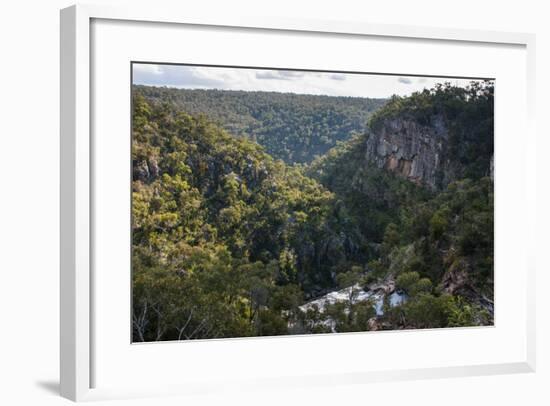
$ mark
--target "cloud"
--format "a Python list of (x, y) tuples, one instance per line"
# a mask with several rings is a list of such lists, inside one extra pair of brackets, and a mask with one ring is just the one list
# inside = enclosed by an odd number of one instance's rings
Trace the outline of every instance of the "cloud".
[(323, 78), (331, 80), (342, 81), (346, 80), (346, 75), (337, 73), (311, 72), (296, 71), (282, 70), (260, 70), (255, 73), (255, 79), (280, 80), (289, 81), (308, 78)]
[(277, 80), (282, 80), (282, 77), (274, 71), (260, 71), (256, 72), (255, 77), (257, 79)]
[(282, 70), (281, 71), (277, 71), (282, 77), (290, 79), (295, 78), (301, 78), (305, 76), (305, 72), (298, 71), (294, 71)]
[(258, 70), (255, 75), (256, 79), (279, 80), (291, 80), (301, 78), (306, 74), (304, 72), (296, 71), (274, 70)]
[(346, 76), (343, 74), (331, 74), (329, 77), (330, 79), (340, 81), (346, 80)]
[(221, 87), (224, 83), (220, 79), (209, 77), (201, 73), (201, 70), (194, 67), (173, 65), (161, 65), (135, 64), (133, 70), (133, 82), (137, 84), (178, 87)]
[[(393, 94), (405, 95), (431, 87), (438, 83), (452, 80), (433, 77), (425, 77), (382, 75), (350, 73), (295, 71), (284, 69), (265, 69), (172, 65), (134, 64), (134, 83), (155, 86), (163, 86), (181, 88), (219, 89), (253, 91), (265, 91), (338, 96), (377, 97), (389, 97)], [(453, 83), (459, 86), (466, 86), (470, 80), (460, 79), (452, 79)]]

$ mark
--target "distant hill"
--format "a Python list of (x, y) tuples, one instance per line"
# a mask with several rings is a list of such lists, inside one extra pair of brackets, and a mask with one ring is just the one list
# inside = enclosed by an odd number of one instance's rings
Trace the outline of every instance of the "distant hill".
[(344, 141), (350, 138), (353, 133), (361, 133), (366, 130), (369, 117), (386, 102), (386, 100), (354, 97), (338, 97), (296, 94), (290, 93), (230, 91), (223, 90), (179, 89), (160, 87), (139, 86), (134, 86), (135, 92), (142, 95), (153, 104), (165, 102), (192, 115), (203, 114), (234, 135), (246, 137), (262, 145), (268, 153), (276, 159), (281, 159), (289, 164), (298, 163), (309, 163), (317, 156), (323, 155), (339, 141)]

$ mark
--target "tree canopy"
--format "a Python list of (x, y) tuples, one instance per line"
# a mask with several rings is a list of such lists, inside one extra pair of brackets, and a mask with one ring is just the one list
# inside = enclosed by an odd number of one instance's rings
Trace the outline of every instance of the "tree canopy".
[(317, 156), (323, 155), (339, 141), (345, 141), (355, 132), (359, 133), (364, 131), (367, 125), (367, 121), (371, 114), (385, 103), (385, 99), (374, 99), (354, 97), (337, 97), (257, 91), (238, 91), (164, 88), (160, 87), (135, 86), (134, 91), (139, 93), (154, 104), (168, 103), (192, 115), (203, 114), (233, 135), (250, 139), (262, 145), (269, 154), (276, 159), (281, 159), (288, 164), (297, 163), (309, 163)]
[[(419, 120), (435, 111), (444, 113), (452, 135), (448, 149), (449, 159), (457, 163), (459, 178), (439, 190), (430, 190), (365, 162), (363, 123), (383, 101), (270, 93), (185, 90), (137, 86), (133, 87), (132, 152), (133, 179), (132, 189), (133, 340), (138, 341), (171, 340), (330, 332), (363, 331), (373, 328), (373, 319), (384, 328), (417, 328), (491, 324), (493, 288), (493, 184), (481, 164), (480, 155), (492, 153), (492, 84), (463, 89), (445, 85), (405, 98), (394, 97), (369, 120), (371, 132), (384, 118), (406, 116)], [(395, 286), (408, 300), (396, 306), (385, 305), (383, 315), (378, 314), (374, 299), (357, 302), (358, 295), (372, 285), (395, 280)], [(325, 309), (303, 304), (338, 289), (348, 292), (348, 300), (327, 305)]]

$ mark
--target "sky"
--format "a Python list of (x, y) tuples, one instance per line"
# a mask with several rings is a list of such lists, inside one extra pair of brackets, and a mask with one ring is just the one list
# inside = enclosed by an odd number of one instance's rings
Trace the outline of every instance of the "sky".
[(145, 64), (133, 64), (133, 83), (154, 86), (162, 86), (192, 89), (210, 89), (289, 92), (293, 93), (338, 96), (348, 96), (378, 98), (386, 98), (395, 94), (403, 96), (432, 87), (437, 83), (448, 82), (458, 86), (465, 86), (470, 83), (470, 79), (451, 79), (447, 78), (347, 73), (321, 72), (308, 72), (289, 70), (275, 70), (240, 68), (191, 66), (179, 65)]

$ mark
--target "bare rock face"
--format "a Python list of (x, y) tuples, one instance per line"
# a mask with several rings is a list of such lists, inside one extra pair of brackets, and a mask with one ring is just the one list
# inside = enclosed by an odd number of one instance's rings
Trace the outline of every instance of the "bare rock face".
[(384, 295), (389, 295), (394, 292), (396, 288), (395, 281), (393, 277), (393, 275), (391, 275), (384, 280), (380, 282), (370, 283), (372, 284), (368, 285), (368, 291), (376, 292), (380, 293)]
[(367, 330), (370, 331), (388, 330), (393, 328), (392, 324), (389, 322), (380, 320), (379, 318), (375, 317), (373, 317), (367, 321)]
[(442, 291), (449, 294), (463, 296), (469, 298), (471, 302), (479, 305), (488, 311), (492, 316), (494, 313), (494, 304), (493, 300), (480, 293), (471, 282), (469, 275), (472, 273), (472, 266), (466, 259), (462, 258), (454, 262), (446, 272), (443, 277), (441, 283)]
[(415, 120), (400, 117), (385, 119), (373, 130), (369, 133), (366, 144), (366, 159), (380, 168), (384, 168), (418, 184), (423, 184), (435, 189), (437, 185), (438, 172), (442, 170), (442, 162), (443, 149), (448, 137), (448, 132), (442, 115), (433, 115), (429, 122), (424, 125)]
[(147, 166), (147, 161), (144, 160), (139, 162), (133, 166), (133, 176), (134, 180), (138, 180), (144, 182), (148, 180), (150, 175), (148, 165)]
[(155, 158), (151, 158), (147, 160), (142, 160), (133, 165), (133, 176), (134, 180), (139, 180), (145, 182), (152, 180), (158, 176), (160, 171), (157, 162)]
[(453, 263), (444, 275), (441, 284), (444, 292), (451, 294), (464, 294), (472, 290), (469, 279), (468, 274), (469, 276), (470, 266), (464, 258)]
[(369, 331), (377, 331), (381, 329), (381, 324), (378, 320), (377, 317), (372, 317), (374, 318), (370, 318), (367, 322), (367, 327)]

